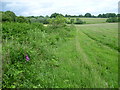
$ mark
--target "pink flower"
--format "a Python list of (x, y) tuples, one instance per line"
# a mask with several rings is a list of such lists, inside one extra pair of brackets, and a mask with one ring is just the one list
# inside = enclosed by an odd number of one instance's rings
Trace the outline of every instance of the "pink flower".
[(30, 59), (27, 54), (25, 57), (27, 62), (28, 61), (30, 60)]

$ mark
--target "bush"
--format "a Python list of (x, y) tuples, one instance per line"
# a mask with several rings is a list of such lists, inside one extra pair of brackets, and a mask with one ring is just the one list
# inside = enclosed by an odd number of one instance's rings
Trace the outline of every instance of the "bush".
[[(46, 78), (46, 74), (44, 73), (52, 73), (51, 70), (56, 67), (59, 67), (59, 59), (56, 55), (54, 51), (58, 46), (59, 48), (59, 43), (61, 43), (73, 36), (73, 33), (70, 32), (74, 30), (74, 27), (72, 26), (70, 27), (66, 26), (54, 29), (48, 26), (49, 27), (45, 27), (40, 23), (33, 23), (29, 24), (25, 23), (15, 23), (5, 22), (7, 23), (3, 23), (3, 36), (6, 38), (3, 38), (2, 57), (3, 55), (3, 74), (2, 76), (4, 77), (2, 81), (3, 82), (2, 87), (3, 88), (32, 88), (36, 87), (39, 88), (40, 87), (44, 88), (50, 84), (51, 80), (45, 79), (43, 78)], [(27, 61), (25, 57), (27, 53), (28, 57), (29, 55), (30, 61)], [(9, 37), (13, 36), (12, 39)]]
[[(6, 22), (8, 23), (5, 23), (1, 26), (3, 26), (2, 34), (3, 33), (2, 37), (3, 39), (7, 38), (11, 39), (10, 38), (14, 37), (19, 38), (17, 37), (22, 37), (27, 34), (27, 31), (30, 30), (30, 27), (27, 27), (30, 25), (26, 23), (19, 24), (21, 23), (12, 23)], [(22, 26), (21, 27), (21, 25), (22, 25)]]
[(73, 24), (74, 23), (74, 19), (70, 19), (70, 23)]
[(83, 21), (78, 18), (77, 18), (75, 23), (73, 24), (84, 24), (86, 22)]
[(67, 24), (73, 24), (69, 21), (66, 21)]
[(118, 21), (117, 17), (111, 17), (107, 19), (106, 22), (112, 23), (113, 22), (118, 22)]
[(43, 18), (45, 17), (41, 18), (38, 18), (38, 22), (45, 24), (49, 24), (48, 18)]
[(59, 15), (55, 18), (49, 19), (49, 23), (51, 24), (53, 28), (58, 28), (56, 27), (64, 26), (64, 25), (66, 21), (66, 20), (63, 16), (59, 16)]
[(23, 23), (29, 23), (31, 21), (25, 17), (21, 16), (20, 16), (16, 18), (16, 22)]
[(1, 12), (2, 14), (2, 21), (5, 22), (15, 22), (16, 17), (15, 13), (10, 11), (5, 11), (7, 12)]

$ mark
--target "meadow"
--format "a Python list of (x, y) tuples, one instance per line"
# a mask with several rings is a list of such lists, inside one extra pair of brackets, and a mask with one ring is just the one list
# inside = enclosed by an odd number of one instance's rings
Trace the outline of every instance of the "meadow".
[(82, 20), (86, 22), (86, 24), (91, 24), (102, 23), (106, 23), (107, 18), (79, 18)]
[[(83, 18), (85, 17), (81, 18), (80, 17), (78, 18), (84, 22), (86, 22), (86, 24), (91, 24), (102, 23), (106, 23), (107, 18)], [(73, 17), (74, 18), (67, 18), (69, 17), (65, 18), (69, 21), (71, 19), (77, 19)]]
[[(50, 25), (44, 26), (43, 24), (37, 23), (30, 24), (24, 23), (3, 23), (2, 27), (3, 27), (2, 34), (3, 32), (2, 38), (2, 42), (3, 42), (2, 46), (3, 72), (3, 83), (2, 87), (5, 88), (118, 88), (118, 55), (119, 51), (118, 44), (118, 27), (117, 23), (101, 23), (105, 21), (102, 18), (100, 21), (90, 20), (89, 18), (88, 23), (93, 23), (92, 21), (97, 24), (70, 25), (69, 26), (65, 25), (64, 26), (54, 27)], [(29, 56), (29, 61), (24, 57)]]

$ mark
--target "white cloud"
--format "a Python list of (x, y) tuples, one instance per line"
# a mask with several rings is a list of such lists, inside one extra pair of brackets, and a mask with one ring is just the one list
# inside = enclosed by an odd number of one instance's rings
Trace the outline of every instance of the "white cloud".
[[(118, 3), (119, 0), (5, 0), (1, 2), (8, 3), (6, 5), (4, 9), (5, 10), (11, 10), (18, 14), (19, 15), (29, 16), (30, 15), (49, 15), (55, 12), (61, 13), (64, 14), (70, 14), (74, 15), (75, 14), (79, 15), (80, 14), (84, 14), (88, 12), (89, 12), (96, 15), (100, 13), (104, 13), (111, 12), (117, 13)], [(11, 2), (9, 3), (6, 2)]]

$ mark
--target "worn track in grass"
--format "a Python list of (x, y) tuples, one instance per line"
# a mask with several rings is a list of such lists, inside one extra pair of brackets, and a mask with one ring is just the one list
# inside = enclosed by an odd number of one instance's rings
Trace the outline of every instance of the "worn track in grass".
[[(89, 60), (89, 56), (87, 56), (87, 55), (84, 51), (84, 50), (81, 46), (79, 41), (79, 37), (80, 33), (85, 34), (79, 30), (81, 29), (76, 28), (76, 35), (75, 39), (76, 43), (76, 50), (79, 56), (80, 54), (82, 57), (81, 61), (82, 59), (86, 67), (90, 70), (90, 74), (94, 75), (92, 76), (97, 75), (96, 77), (97, 77), (99, 81), (103, 81), (104, 82), (106, 87), (108, 87), (108, 83), (102, 78), (101, 78), (100, 74), (96, 69), (95, 67), (97, 66)], [(88, 38), (89, 38), (89, 37), (88, 36)], [(94, 71), (94, 72), (93, 73), (93, 71)], [(97, 82), (96, 81), (96, 83), (97, 83)]]

